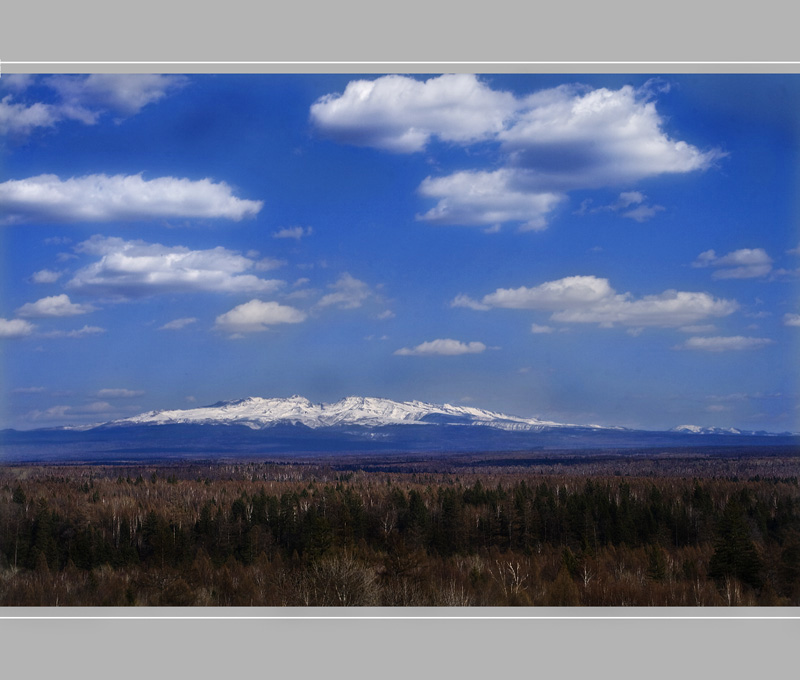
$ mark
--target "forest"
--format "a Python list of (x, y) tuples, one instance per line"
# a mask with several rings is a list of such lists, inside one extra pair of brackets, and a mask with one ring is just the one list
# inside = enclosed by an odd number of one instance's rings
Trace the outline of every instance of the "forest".
[(8, 465), (0, 467), (0, 606), (600, 606), (800, 606), (800, 488), (796, 452), (789, 456), (773, 455), (692, 459), (686, 456), (580, 458), (567, 463), (517, 458), (442, 461), (406, 460), (389, 464), (366, 460), (201, 461), (145, 464)]

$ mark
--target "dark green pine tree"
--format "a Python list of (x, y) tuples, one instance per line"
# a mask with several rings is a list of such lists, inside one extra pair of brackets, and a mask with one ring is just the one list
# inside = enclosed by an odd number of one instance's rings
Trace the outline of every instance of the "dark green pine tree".
[(750, 530), (744, 510), (737, 500), (731, 499), (727, 504), (719, 525), (715, 551), (709, 563), (709, 576), (719, 582), (728, 577), (735, 577), (742, 582), (755, 588), (760, 588), (763, 582), (761, 574), (762, 563), (755, 546), (750, 536)]

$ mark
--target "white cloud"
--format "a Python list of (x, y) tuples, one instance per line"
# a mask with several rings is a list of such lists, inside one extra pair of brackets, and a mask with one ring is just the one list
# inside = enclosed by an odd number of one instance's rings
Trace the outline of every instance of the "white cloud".
[[(503, 222), (521, 222), (527, 230), (544, 229), (548, 215), (570, 190), (615, 186), (663, 174), (705, 170), (725, 154), (718, 150), (703, 151), (667, 134), (653, 98), (669, 88), (623, 86), (618, 91), (569, 84), (522, 97), (494, 89), (475, 75), (457, 74), (422, 80), (396, 75), (350, 82), (343, 94), (327, 94), (311, 106), (311, 119), (320, 131), (339, 142), (403, 153), (422, 152), (432, 139), (463, 145), (489, 141), (495, 143), (499, 161), (492, 172), (463, 171), (439, 178), (427, 178), (418, 189), (423, 196), (439, 201), (435, 207), (417, 218), (437, 223), (484, 226), (495, 232)], [(636, 206), (628, 210), (618, 207), (623, 216), (642, 222), (651, 218), (664, 207), (644, 203), (644, 196), (638, 192), (625, 192)]]
[(334, 284), (327, 286), (334, 291), (322, 297), (316, 304), (317, 307), (322, 307), (335, 306), (340, 309), (352, 309), (360, 307), (372, 294), (370, 287), (364, 282), (353, 277), (345, 271)]
[(60, 94), (62, 99), (62, 107), (86, 111), (87, 123), (91, 119), (96, 119), (101, 111), (108, 110), (121, 115), (130, 116), (138, 113), (147, 105), (162, 100), (168, 93), (186, 85), (187, 79), (183, 76), (152, 74), (93, 74), (86, 76), (62, 75), (51, 76), (45, 80), (45, 84)]
[(272, 325), (288, 323), (300, 323), (307, 318), (305, 313), (292, 307), (283, 305), (273, 301), (265, 302), (254, 299), (246, 303), (239, 305), (231, 310), (217, 317), (214, 329), (236, 334), (265, 331)]
[(64, 273), (63, 271), (55, 271), (44, 269), (34, 273), (31, 277), (31, 282), (43, 284), (56, 282)]
[(647, 205), (643, 204), (622, 213), (622, 217), (632, 219), (640, 223), (647, 221), (653, 217), (659, 212), (665, 210), (664, 206), (656, 205)]
[(255, 262), (254, 269), (258, 271), (268, 271), (280, 268), (286, 265), (287, 261), (274, 258), (265, 257)]
[(28, 420), (35, 421), (46, 421), (63, 419), (68, 416), (73, 409), (67, 405), (57, 405), (49, 408), (43, 411), (41, 410), (36, 410), (29, 412), (26, 416)]
[(544, 283), (532, 288), (522, 287), (515, 289), (497, 289), (494, 293), (484, 296), (481, 303), (490, 307), (547, 310), (557, 310), (582, 306), (588, 306), (613, 297), (614, 292), (607, 279), (590, 276), (573, 276)]
[(419, 192), (422, 196), (438, 200), (438, 205), (416, 218), (436, 224), (444, 224), (492, 226), (507, 222), (522, 222), (521, 231), (540, 230), (546, 227), (546, 217), (565, 198), (564, 194), (539, 190), (530, 186), (525, 172), (515, 169), (504, 168), (491, 172), (459, 172), (449, 176), (434, 178), (428, 177), (420, 185)]
[(167, 293), (194, 292), (200, 291), (234, 293), (272, 292), (283, 285), (283, 281), (262, 279), (252, 274), (243, 273), (257, 266), (253, 260), (221, 247), (204, 250), (194, 250), (181, 246), (167, 246), (139, 241), (126, 241), (118, 237), (95, 236), (75, 247), (81, 253), (100, 256), (99, 260), (80, 269), (67, 284), (68, 288), (86, 293), (128, 298)]
[(784, 325), (789, 326), (800, 327), (800, 314), (787, 313), (783, 317), (783, 321)]
[(143, 395), (145, 391), (139, 390), (131, 390), (124, 388), (106, 388), (98, 391), (97, 396), (104, 399), (113, 398), (130, 398)]
[(382, 320), (386, 320), (390, 319), (395, 318), (396, 314), (392, 311), (387, 309), (377, 315), (377, 319)]
[(552, 334), (555, 330), (554, 328), (546, 325), (541, 325), (534, 323), (531, 327), (531, 334)]
[(12, 95), (7, 95), (0, 100), (0, 134), (27, 135), (35, 129), (42, 127), (53, 127), (61, 117), (58, 111), (55, 107), (46, 104), (36, 103), (29, 105), (14, 102)]
[(273, 238), (286, 239), (286, 238), (298, 240), (306, 236), (310, 236), (313, 232), (312, 227), (294, 226), (296, 227), (290, 227), (282, 228), (276, 232), (273, 233)]
[(169, 176), (146, 180), (140, 175), (114, 175), (96, 174), (62, 180), (56, 175), (44, 174), (20, 180), (9, 180), (0, 184), (0, 211), (7, 216), (0, 222), (7, 224), (35, 221), (62, 222), (98, 222), (147, 220), (161, 218), (223, 218), (237, 221), (258, 214), (264, 202), (236, 198), (233, 194), (231, 187), (224, 182), (216, 183), (210, 179), (194, 180)]
[(705, 169), (724, 154), (716, 150), (704, 152), (685, 142), (671, 139), (662, 129), (664, 121), (658, 113), (650, 91), (625, 86), (616, 91), (603, 88), (593, 90), (579, 85), (566, 85), (533, 94), (524, 101), (524, 106), (514, 124), (499, 135), (503, 148), (510, 156), (511, 165), (532, 170), (541, 185), (562, 190), (616, 185), (666, 173), (683, 173)]
[(56, 421), (83, 416), (93, 416), (95, 417), (103, 415), (108, 416), (114, 414), (118, 414), (118, 410), (108, 402), (104, 401), (98, 401), (76, 407), (68, 405), (57, 405), (44, 410), (35, 410), (28, 413), (26, 418), (31, 421)]
[(451, 303), (455, 306), (466, 306), (478, 309), (496, 308), (526, 309), (552, 312), (551, 320), (570, 323), (597, 323), (607, 327), (618, 323), (635, 327), (658, 326), (666, 327), (690, 325), (709, 317), (727, 316), (739, 308), (734, 300), (717, 299), (706, 293), (669, 290), (657, 295), (651, 295), (636, 299), (629, 293), (618, 294), (610, 285), (607, 279), (590, 276), (574, 276), (544, 283), (531, 288), (499, 289), (485, 296), (477, 303), (462, 295)]
[(169, 322), (160, 327), (158, 330), (178, 330), (182, 329), (191, 324), (196, 323), (198, 319), (194, 317), (185, 317), (183, 318), (179, 318)]
[(27, 336), (31, 334), (35, 328), (34, 325), (24, 320), (18, 319), (13, 319), (9, 320), (4, 318), (0, 318), (0, 338), (15, 338)]
[(800, 255), (800, 245), (799, 243), (797, 247), (793, 249), (787, 250), (787, 254)]
[(15, 312), (20, 316), (31, 318), (52, 317), (65, 317), (86, 314), (96, 310), (92, 305), (83, 305), (71, 302), (67, 294), (46, 297), (32, 303), (26, 303)]
[(493, 90), (472, 74), (449, 74), (422, 81), (399, 75), (382, 76), (376, 79), (351, 81), (342, 94), (330, 94), (321, 98), (310, 107), (311, 120), (325, 135), (339, 142), (363, 146), (369, 146), (397, 153), (410, 153), (422, 151), (434, 136), (442, 141), (465, 144), (485, 140), (500, 133), (519, 105), (513, 94)]
[(453, 307), (462, 307), (472, 309), (478, 311), (485, 311), (491, 308), (489, 305), (479, 302), (464, 294), (459, 294), (451, 301), (450, 306)]
[(80, 338), (92, 335), (98, 335), (106, 332), (106, 329), (95, 326), (84, 325), (81, 329), (79, 329), (68, 331), (51, 331), (38, 334), (39, 337), (52, 338)]
[(32, 74), (13, 74), (5, 73), (0, 79), (0, 88), (10, 90), (17, 92), (22, 92), (33, 84), (35, 80), (35, 76)]
[(728, 316), (739, 307), (735, 301), (715, 298), (705, 292), (685, 292), (669, 290), (657, 295), (645, 296), (637, 300), (631, 299), (629, 294), (616, 295), (587, 309), (564, 310), (553, 314), (552, 318), (562, 322), (585, 323), (599, 323), (607, 326), (616, 323), (637, 326), (659, 326), (666, 327), (686, 325), (710, 317)]
[[(11, 134), (26, 135), (38, 128), (53, 128), (63, 120), (75, 120), (87, 125), (95, 125), (104, 113), (110, 112), (120, 116), (136, 115), (146, 105), (156, 102), (188, 82), (184, 76), (152, 74), (92, 74), (87, 76), (67, 75), (56, 75), (40, 80), (41, 84), (55, 92), (57, 98), (51, 103), (24, 101), (15, 102), (12, 95), (6, 95), (0, 102), (0, 134)], [(11, 89), (18, 95), (24, 94), (35, 81), (34, 76), (4, 75), (2, 79), (5, 89)]]
[(451, 356), (481, 353), (486, 350), (486, 346), (480, 342), (473, 342), (465, 343), (451, 339), (437, 339), (432, 341), (424, 342), (413, 348), (402, 348), (395, 351), (393, 354), (403, 356), (429, 356), (433, 355), (446, 356)]
[(688, 339), (683, 343), (674, 347), (674, 349), (693, 350), (716, 352), (749, 350), (754, 349), (758, 349), (773, 343), (773, 340), (766, 338), (758, 338), (738, 336), (718, 337), (693, 337)]
[(768, 275), (772, 269), (772, 260), (762, 247), (754, 249), (742, 249), (731, 252), (723, 256), (717, 256), (714, 250), (709, 250), (700, 254), (691, 266), (698, 267), (706, 267), (710, 266), (718, 268), (711, 276), (715, 279), (733, 279), (756, 278)]

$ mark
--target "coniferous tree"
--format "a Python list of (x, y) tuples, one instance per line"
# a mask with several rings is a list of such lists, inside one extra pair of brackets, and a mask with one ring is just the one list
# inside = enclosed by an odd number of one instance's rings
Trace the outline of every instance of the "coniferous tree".
[(709, 566), (709, 576), (719, 582), (728, 577), (733, 577), (755, 588), (762, 586), (762, 563), (755, 546), (750, 536), (750, 531), (744, 510), (736, 499), (731, 499), (725, 509), (718, 528), (718, 539)]

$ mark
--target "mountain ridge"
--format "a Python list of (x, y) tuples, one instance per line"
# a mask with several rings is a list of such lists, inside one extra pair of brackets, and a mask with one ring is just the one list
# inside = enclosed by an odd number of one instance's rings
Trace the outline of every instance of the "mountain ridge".
[(436, 424), (485, 426), (505, 430), (536, 431), (545, 428), (602, 428), (597, 425), (584, 426), (510, 415), (473, 407), (429, 403), (416, 400), (402, 402), (374, 397), (349, 396), (332, 403), (314, 403), (302, 396), (294, 395), (287, 398), (271, 398), (255, 397), (219, 402), (206, 406), (189, 409), (169, 409), (155, 410), (101, 424), (100, 427), (118, 427), (136, 425), (193, 424), (241, 425), (254, 429), (265, 429), (280, 424), (303, 425), (312, 429), (341, 426), (382, 427), (390, 425), (431, 425)]
[[(508, 431), (537, 432), (548, 430), (579, 430), (629, 432), (649, 432), (621, 426), (563, 423), (532, 417), (515, 416), (474, 407), (430, 403), (417, 400), (398, 401), (377, 397), (364, 397), (352, 395), (330, 403), (315, 403), (299, 394), (289, 397), (247, 397), (239, 399), (219, 401), (209, 405), (187, 409), (164, 409), (148, 411), (134, 416), (86, 426), (77, 426), (81, 429), (106, 428), (146, 425), (188, 424), (201, 425), (242, 425), (254, 430), (263, 430), (280, 425), (304, 426), (313, 429), (347, 426), (371, 428), (399, 425), (424, 425), (479, 426)], [(794, 436), (798, 433), (783, 432), (777, 433), (685, 424), (664, 431), (673, 434), (688, 435), (749, 436)]]

